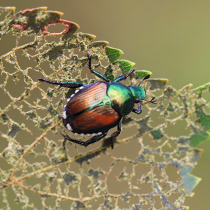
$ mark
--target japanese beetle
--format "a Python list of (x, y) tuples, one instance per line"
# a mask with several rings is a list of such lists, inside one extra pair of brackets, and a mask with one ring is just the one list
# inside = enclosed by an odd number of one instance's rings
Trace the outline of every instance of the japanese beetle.
[[(111, 146), (113, 149), (113, 139), (119, 135), (121, 131), (121, 124), (122, 118), (130, 113), (132, 111), (139, 115), (142, 111), (141, 106), (142, 102), (146, 97), (146, 92), (144, 88), (140, 86), (141, 82), (149, 78), (151, 75), (147, 75), (138, 85), (127, 86), (119, 82), (124, 80), (136, 70), (132, 69), (128, 74), (124, 74), (118, 77), (111, 82), (105, 76), (91, 68), (91, 57), (88, 53), (88, 66), (91, 72), (103, 80), (92, 84), (85, 85), (81, 83), (77, 82), (62, 82), (52, 81), (41, 78), (39, 80), (55, 85), (59, 85), (60, 87), (75, 88), (80, 88), (80, 90), (76, 90), (74, 94), (66, 101), (68, 101), (62, 116), (64, 126), (70, 131), (76, 134), (87, 135), (91, 134), (94, 136), (84, 142), (79, 140), (73, 139), (68, 136), (61, 133), (64, 138), (72, 142), (85, 146), (85, 147), (98, 141), (107, 135), (108, 131), (113, 127), (118, 126), (116, 131), (111, 134)], [(147, 102), (156, 103), (153, 98)], [(134, 108), (135, 103), (139, 104), (138, 105), (138, 109)]]

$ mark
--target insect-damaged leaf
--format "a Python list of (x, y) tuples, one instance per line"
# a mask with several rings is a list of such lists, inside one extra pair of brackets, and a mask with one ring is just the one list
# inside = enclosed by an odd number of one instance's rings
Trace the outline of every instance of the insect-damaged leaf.
[(113, 63), (115, 64), (119, 64), (120, 68), (121, 69), (122, 69), (123, 74), (130, 72), (130, 71), (135, 64), (135, 63), (128, 60), (120, 59), (119, 59)]
[(202, 96), (202, 92), (206, 90), (207, 88), (210, 92), (210, 83), (207, 83), (203, 85), (198, 87), (193, 90), (197, 95), (198, 93), (199, 98), (200, 97)]
[(197, 118), (199, 123), (200, 123), (203, 127), (204, 125), (207, 130), (210, 129), (210, 115), (207, 114), (203, 111), (202, 106), (197, 105), (199, 104), (195, 104), (196, 114), (198, 118)]
[[(157, 208), (157, 204), (160, 209), (189, 209), (184, 204), (185, 197), (190, 193), (201, 179), (190, 174), (192, 168), (194, 168), (203, 150), (192, 148), (209, 139), (209, 111), (210, 103), (204, 92), (209, 91), (209, 82), (193, 90), (189, 90), (192, 85), (188, 85), (179, 90), (167, 85), (167, 79), (156, 79), (152, 77), (141, 86), (146, 88), (147, 97), (142, 105), (142, 113), (138, 115), (132, 112), (122, 120), (123, 130), (121, 135), (112, 141), (109, 133), (106, 138), (87, 148), (83, 148), (73, 143), (63, 143), (64, 139), (58, 132), (63, 132), (70, 137), (83, 141), (88, 137), (76, 136), (64, 129), (61, 117), (68, 98), (76, 92), (67, 88), (56, 88), (50, 85), (49, 90), (37, 81), (39, 76), (50, 80), (79, 82), (85, 84), (92, 84), (101, 79), (92, 78), (88, 69), (87, 53), (92, 56), (94, 70), (105, 73), (109, 80), (128, 72), (133, 68), (134, 63), (127, 60), (118, 60), (123, 51), (107, 46), (109, 42), (103, 41), (93, 42), (97, 36), (90, 34), (80, 33), (73, 33), (79, 28), (78, 24), (60, 19), (62, 13), (54, 11), (48, 11), (44, 8), (27, 9), (14, 14), (14, 8), (0, 8), (2, 16), (6, 15), (0, 29), (0, 36), (6, 36), (12, 33), (16, 39), (16, 45), (8, 52), (1, 56), (0, 64), (3, 77), (1, 87), (4, 92), (12, 100), (5, 106), (6, 101), (1, 100), (1, 136), (3, 140), (0, 157), (7, 166), (1, 165), (0, 169), (1, 181), (0, 188), (5, 192), (3, 208), (11, 208), (10, 196), (6, 195), (8, 186), (12, 191), (18, 202), (23, 198), (20, 208), (37, 208), (36, 204), (43, 209), (62, 209), (62, 205), (72, 209), (90, 208), (88, 209), (103, 208), (114, 209), (124, 207), (120, 206), (122, 202), (127, 203), (125, 208), (134, 209), (140, 209)], [(143, 70), (136, 70), (134, 74), (125, 81), (126, 85), (137, 85), (147, 75), (151, 75), (151, 71)], [(63, 24), (65, 28), (61, 33), (49, 33), (47, 27), (53, 24)], [(29, 193), (32, 189), (34, 194), (42, 197), (42, 202), (33, 204)], [(15, 88), (15, 98), (10, 90), (17, 83), (21, 84), (27, 88), (27, 93)], [(31, 68), (22, 69), (22, 63), (18, 55), (25, 57)], [(22, 45), (20, 39), (28, 35), (33, 38), (31, 42)], [(178, 122), (185, 123), (186, 129), (177, 129)], [(11, 74), (11, 70), (8, 64), (18, 70), (18, 74)], [(115, 180), (119, 175), (119, 168), (125, 168), (118, 181)], [(158, 104), (148, 103), (155, 96)], [(110, 152), (110, 146), (113, 142), (116, 150)], [(171, 175), (179, 175), (175, 181)], [(43, 187), (37, 187), (39, 182), (43, 183)], [(12, 111), (18, 111), (18, 118)], [(31, 128), (33, 135), (27, 135)], [(49, 199), (53, 199), (55, 205), (53, 206)], [(128, 192), (128, 187), (135, 190)], [(59, 39), (53, 41), (54, 35)], [(47, 39), (50, 34), (52, 39)], [(125, 183), (125, 190), (122, 190)], [(114, 187), (114, 191), (110, 190)]]
[(156, 139), (161, 139), (159, 138), (163, 137), (163, 135), (161, 131), (159, 130), (153, 130), (151, 133), (155, 140)]
[(141, 78), (141, 79), (147, 76), (147, 75), (151, 75), (153, 73), (151, 71), (145, 70), (135, 70), (135, 78), (137, 79)]
[(197, 185), (201, 180), (201, 178), (195, 176), (190, 174), (191, 170), (192, 172), (193, 167), (191, 166), (186, 167), (180, 166), (181, 170), (182, 179), (182, 183), (185, 187), (188, 194), (192, 193), (191, 192)]
[(195, 133), (188, 138), (187, 140), (189, 140), (190, 144), (190, 146), (194, 147), (205, 141), (207, 141), (210, 137), (210, 133), (208, 132), (197, 132)]
[(150, 88), (149, 86), (150, 90), (160, 89), (163, 89), (167, 84), (168, 83), (168, 79), (150, 79), (146, 82), (150, 83)]
[(17, 124), (13, 124), (11, 129), (8, 134), (8, 136), (14, 137), (21, 129), (22, 128), (18, 125)]

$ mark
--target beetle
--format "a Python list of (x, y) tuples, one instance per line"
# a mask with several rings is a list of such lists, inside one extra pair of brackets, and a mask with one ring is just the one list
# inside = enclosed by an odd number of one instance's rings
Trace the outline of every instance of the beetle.
[[(62, 115), (63, 121), (64, 126), (70, 131), (76, 134), (85, 135), (93, 134), (93, 137), (92, 137), (86, 141), (81, 141), (73, 139), (68, 136), (61, 133), (62, 136), (66, 139), (77, 144), (87, 147), (87, 146), (96, 142), (105, 137), (110, 129), (117, 126), (117, 131), (111, 134), (111, 146), (113, 150), (113, 139), (119, 135), (121, 131), (121, 124), (123, 117), (127, 115), (131, 112), (138, 114), (142, 112), (141, 106), (143, 100), (156, 104), (154, 96), (150, 101), (146, 100), (146, 92), (144, 88), (140, 86), (141, 82), (151, 77), (148, 75), (142, 79), (142, 81), (137, 85), (127, 86), (119, 82), (125, 80), (129, 75), (133, 74), (135, 70), (133, 69), (128, 73), (120, 76), (113, 80), (112, 82), (108, 80), (108, 78), (102, 74), (92, 69), (91, 64), (91, 56), (87, 53), (88, 62), (88, 66), (91, 72), (104, 81), (99, 81), (92, 84), (87, 84), (87, 85), (77, 82), (61, 82), (46, 80), (48, 79), (39, 78), (39, 80), (55, 85), (59, 85), (60, 87), (75, 88), (73, 89), (80, 88), (80, 90), (76, 90), (74, 94), (69, 98)], [(138, 109), (133, 107), (137, 102)]]

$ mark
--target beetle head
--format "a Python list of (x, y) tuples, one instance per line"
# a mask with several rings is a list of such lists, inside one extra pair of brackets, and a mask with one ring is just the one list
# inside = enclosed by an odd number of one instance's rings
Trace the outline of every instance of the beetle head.
[(134, 98), (134, 102), (137, 103), (141, 101), (142, 99), (146, 98), (146, 91), (143, 87), (135, 85), (131, 86), (129, 86), (130, 89)]
[[(150, 78), (150, 75), (148, 75), (142, 79), (138, 86), (137, 85), (129, 86), (130, 89), (134, 98), (134, 102), (137, 103), (138, 103), (142, 100), (143, 100), (148, 101), (145, 99), (146, 97), (146, 90), (142, 87), (140, 86), (143, 81)], [(147, 102), (150, 102), (155, 104), (158, 103), (154, 101), (155, 97), (154, 97), (149, 101)]]

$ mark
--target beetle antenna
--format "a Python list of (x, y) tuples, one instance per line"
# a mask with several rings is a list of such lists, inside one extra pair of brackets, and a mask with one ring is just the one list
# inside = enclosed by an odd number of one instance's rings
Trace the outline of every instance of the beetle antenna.
[(154, 96), (150, 101), (145, 99), (141, 99), (151, 103), (156, 104), (158, 103), (155, 101), (154, 102), (155, 98)]
[(150, 75), (148, 75), (142, 79), (138, 86), (140, 86), (143, 81), (150, 78)]

